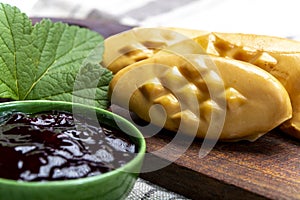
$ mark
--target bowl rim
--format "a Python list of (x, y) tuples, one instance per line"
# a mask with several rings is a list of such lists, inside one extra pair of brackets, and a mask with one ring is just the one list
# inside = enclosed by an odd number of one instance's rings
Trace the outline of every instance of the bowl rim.
[(138, 129), (130, 122), (126, 119), (114, 113), (104, 109), (93, 106), (77, 103), (64, 101), (42, 100), (18, 100), (20, 101), (15, 101), (0, 103), (0, 107), (9, 105), (13, 106), (14, 104), (19, 105), (25, 104), (29, 105), (33, 103), (50, 104), (67, 105), (72, 106), (78, 106), (82, 108), (93, 109), (107, 116), (112, 116), (114, 120), (119, 120), (126, 124), (130, 129), (134, 131), (134, 135), (138, 140), (139, 149), (134, 158), (124, 165), (113, 170), (105, 173), (93, 176), (74, 179), (65, 180), (47, 181), (31, 181), (33, 182), (1, 178), (0, 176), (0, 184), (13, 185), (17, 187), (21, 186), (28, 187), (42, 187), (65, 186), (69, 186), (87, 183), (104, 180), (114, 175), (121, 173), (138, 173), (136, 172), (130, 172), (129, 170), (140, 164), (143, 160), (146, 152), (146, 144), (145, 139), (139, 129)]

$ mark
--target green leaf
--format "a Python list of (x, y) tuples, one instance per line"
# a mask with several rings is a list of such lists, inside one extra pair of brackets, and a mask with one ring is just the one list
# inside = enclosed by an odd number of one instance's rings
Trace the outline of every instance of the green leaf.
[[(108, 90), (108, 86), (107, 82), (110, 82), (112, 76), (112, 72), (109, 71), (96, 65), (90, 64), (88, 64), (83, 67), (80, 70), (76, 77), (76, 81), (74, 85), (73, 100), (73, 102), (91, 105), (95, 105), (97, 106), (105, 104), (109, 100), (107, 95), (103, 95), (104, 92), (105, 94)], [(97, 102), (92, 101), (92, 99), (97, 99)], [(101, 77), (101, 79), (98, 78)]]
[(24, 58), (24, 52), (20, 51), (23, 46), (28, 46), (28, 37), (31, 31), (32, 26), (30, 20), (15, 7), (11, 7), (0, 3), (0, 67), (1, 71), (0, 78), (0, 95), (7, 98), (18, 99), (18, 89), (17, 64), (21, 59), (23, 63), (29, 62), (27, 58)]
[[(54, 23), (49, 20), (43, 20), (39, 23), (33, 26), (31, 20), (17, 8), (1, 3), (0, 6), (0, 76), (0, 98), (10, 98), (16, 100), (39, 99), (73, 101), (73, 96), (80, 97), (80, 102), (89, 102), (106, 109), (108, 102), (107, 93), (109, 83), (112, 77), (112, 73), (98, 64), (102, 60), (103, 46), (103, 37), (97, 33), (84, 28), (73, 26), (58, 22)], [(82, 73), (88, 69), (94, 70), (94, 73)], [(81, 82), (86, 80), (87, 83)]]

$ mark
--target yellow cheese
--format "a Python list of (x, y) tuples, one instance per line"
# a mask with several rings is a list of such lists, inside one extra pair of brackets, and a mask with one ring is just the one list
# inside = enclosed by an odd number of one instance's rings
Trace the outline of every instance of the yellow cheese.
[[(171, 54), (158, 55), (130, 65), (119, 71), (114, 77), (110, 85), (110, 93), (115, 103), (131, 110), (145, 120), (166, 128), (170, 130), (175, 131), (184, 127), (183, 132), (192, 135), (196, 135), (201, 138), (208, 137), (212, 139), (219, 139), (228, 141), (245, 140), (254, 140), (266, 133), (291, 117), (292, 112), (290, 99), (285, 89), (279, 81), (270, 74), (259, 68), (253, 65), (248, 63), (220, 57), (197, 54), (187, 54), (182, 56)], [(223, 125), (220, 134), (220, 138), (214, 138), (214, 135), (206, 135), (208, 128), (211, 124), (219, 125)], [(221, 117), (216, 121), (212, 121), (213, 115)], [(196, 133), (195, 129), (186, 127), (196, 127)]]

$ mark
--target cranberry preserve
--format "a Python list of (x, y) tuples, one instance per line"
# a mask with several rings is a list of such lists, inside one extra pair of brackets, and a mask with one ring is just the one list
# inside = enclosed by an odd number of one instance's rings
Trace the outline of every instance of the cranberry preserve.
[(0, 177), (8, 179), (27, 181), (47, 181), (73, 179), (92, 176), (104, 173), (120, 167), (132, 159), (137, 151), (136, 147), (126, 134), (105, 125), (101, 124), (85, 117), (76, 115), (76, 120), (71, 113), (58, 111), (51, 111), (32, 115), (22, 113), (11, 113), (1, 117), (0, 134)]

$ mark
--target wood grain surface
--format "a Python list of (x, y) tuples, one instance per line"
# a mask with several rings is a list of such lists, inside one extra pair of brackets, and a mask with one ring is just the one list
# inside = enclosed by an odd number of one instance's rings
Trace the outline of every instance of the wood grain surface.
[[(274, 130), (254, 142), (218, 143), (206, 157), (200, 159), (198, 154), (201, 144), (200, 140), (194, 142), (182, 156), (170, 166), (158, 171), (147, 174), (142, 174), (142, 177), (194, 199), (207, 198), (230, 199), (251, 199), (255, 198), (284, 199), (300, 199), (300, 143), (291, 138), (283, 134), (278, 130)], [(163, 132), (153, 137), (147, 139), (147, 150), (150, 152), (163, 147), (170, 142), (172, 137)], [(168, 159), (172, 152), (168, 154), (160, 158), (163, 159)], [(162, 177), (167, 176), (167, 180)]]
[[(300, 142), (284, 134), (280, 130), (276, 129), (254, 142), (218, 143), (206, 157), (200, 159), (198, 155), (202, 141), (197, 139), (191, 144), (186, 152), (178, 159), (162, 169), (146, 173), (141, 173), (141, 177), (152, 182), (192, 199), (300, 199)], [(174, 133), (163, 130), (157, 134), (146, 139), (147, 145), (147, 151), (150, 156), (145, 161), (144, 168), (152, 163), (157, 162), (165, 163), (172, 159), (175, 151), (171, 149), (163, 155), (157, 155), (150, 153), (164, 147), (172, 141)], [(61, 19), (54, 19), (54, 21), (62, 21), (89, 28), (98, 32), (105, 37), (129, 29), (130, 27), (121, 25), (113, 21), (101, 20), (97, 21)], [(118, 108), (117, 111), (121, 116), (124, 110)], [(41, 19), (33, 19), (34, 22)], [(146, 137), (149, 133), (143, 133)], [(177, 144), (179, 149), (181, 144)]]
[[(149, 165), (170, 164), (159, 170), (145, 173), (141, 173), (141, 177), (154, 183), (192, 199), (288, 199), (300, 199), (300, 141), (286, 135), (277, 129), (273, 130), (254, 142), (243, 141), (234, 143), (222, 142), (218, 142), (207, 156), (203, 158), (199, 158), (199, 151), (203, 140), (195, 139), (186, 151), (174, 162), (169, 162), (176, 158), (176, 149), (171, 148), (162, 154), (157, 155), (155, 151), (163, 148), (168, 144), (173, 143), (174, 133), (163, 129), (153, 136), (147, 137), (153, 133), (143, 132), (146, 139), (148, 156), (144, 163), (144, 168), (148, 168)], [(125, 117), (126, 110), (115, 106), (114, 111), (118, 114)], [(142, 120), (138, 119), (135, 115), (131, 114), (131, 116), (137, 124), (141, 124)], [(173, 148), (180, 148), (186, 143), (180, 142), (175, 144)]]

